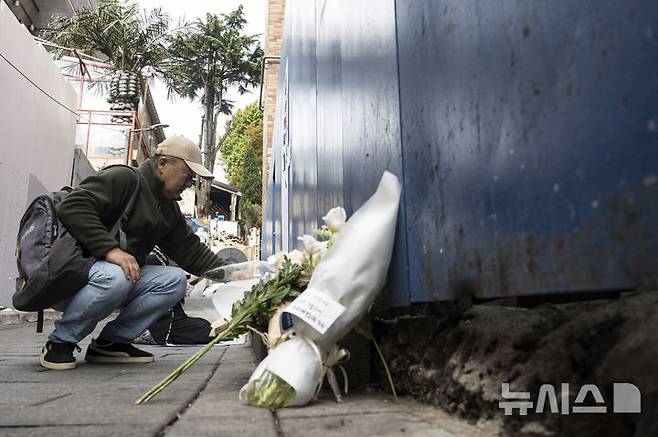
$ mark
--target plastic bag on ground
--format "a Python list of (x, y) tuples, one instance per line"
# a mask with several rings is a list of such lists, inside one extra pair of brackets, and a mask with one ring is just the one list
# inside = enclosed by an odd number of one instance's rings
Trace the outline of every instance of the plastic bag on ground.
[(245, 293), (251, 289), (256, 283), (274, 273), (274, 266), (264, 261), (250, 261), (222, 266), (208, 271), (195, 287), (191, 294), (192, 297), (201, 299), (207, 309), (214, 309), (219, 316), (227, 321), (231, 321), (231, 310), (234, 303), (243, 299)]

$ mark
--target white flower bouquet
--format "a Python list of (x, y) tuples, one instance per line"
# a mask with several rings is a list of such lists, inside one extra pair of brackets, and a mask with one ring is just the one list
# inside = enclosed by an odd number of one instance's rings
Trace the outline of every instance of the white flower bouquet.
[(277, 408), (294, 405), (303, 405), (309, 402), (326, 374), (339, 401), (335, 378), (330, 368), (346, 356), (347, 352), (337, 347), (337, 342), (361, 320), (384, 285), (392, 254), (401, 188), (398, 178), (386, 171), (374, 195), (345, 223), (345, 212), (337, 208), (324, 217), (328, 234), (333, 236), (326, 245), (317, 245), (308, 238), (304, 243), (305, 248), (315, 247), (318, 259), (307, 287), (284, 311), (283, 318), (291, 324), (292, 338), (276, 347), (260, 364), (240, 393), (240, 399), (247, 404), (269, 408)]

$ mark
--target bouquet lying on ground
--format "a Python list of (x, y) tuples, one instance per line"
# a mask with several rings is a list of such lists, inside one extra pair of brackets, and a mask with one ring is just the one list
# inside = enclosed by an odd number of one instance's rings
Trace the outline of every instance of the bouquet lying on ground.
[(383, 176), (376, 192), (340, 229), (333, 237), (331, 246), (316, 265), (307, 288), (283, 312), (282, 323), (292, 334), (291, 338), (278, 346), (260, 363), (245, 386), (240, 390), (240, 399), (247, 404), (273, 409), (295, 405), (303, 405), (309, 402), (326, 375), (338, 402), (341, 398), (332, 367), (348, 356), (348, 352), (338, 347), (337, 342), (363, 318), (384, 285), (392, 253), (401, 187), (396, 177), (387, 171)]
[[(138, 404), (148, 401), (163, 390), (190, 367), (223, 338), (241, 335), (262, 320), (267, 320), (285, 303), (292, 301), (283, 313), (287, 340), (272, 349), (269, 355), (261, 362), (240, 392), (240, 398), (244, 403), (272, 409), (308, 403), (326, 376), (340, 401), (335, 377), (331, 368), (347, 356), (347, 352), (335, 344), (362, 319), (384, 284), (392, 252), (401, 187), (395, 176), (385, 171), (375, 194), (345, 223), (345, 211), (341, 208), (334, 208), (323, 218), (326, 224), (318, 234), (326, 241), (320, 241), (309, 235), (299, 237), (304, 247), (304, 251), (294, 250), (287, 254), (278, 254), (268, 260), (276, 266), (276, 273), (265, 277), (246, 293), (243, 300), (233, 305), (229, 327), (206, 346), (196, 353), (138, 400)], [(205, 276), (215, 280), (224, 280), (231, 266), (207, 272)]]

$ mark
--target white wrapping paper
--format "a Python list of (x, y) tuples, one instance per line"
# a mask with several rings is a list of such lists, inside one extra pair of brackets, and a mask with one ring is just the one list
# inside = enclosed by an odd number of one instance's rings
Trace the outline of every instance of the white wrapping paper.
[(385, 283), (393, 249), (401, 187), (397, 177), (389, 172), (385, 172), (375, 193), (341, 228), (331, 248), (318, 264), (307, 288), (285, 311), (292, 315), (294, 333), (312, 339), (325, 354), (335, 347), (335, 343), (350, 331), (365, 314)]
[(281, 378), (295, 389), (295, 400), (286, 406), (305, 405), (311, 400), (319, 383), (322, 372), (322, 361), (318, 349), (306, 339), (299, 337), (294, 337), (276, 347), (257, 367), (252, 374), (249, 380), (240, 391), (240, 399), (245, 402), (243, 393), (248, 390), (250, 385), (267, 370)]

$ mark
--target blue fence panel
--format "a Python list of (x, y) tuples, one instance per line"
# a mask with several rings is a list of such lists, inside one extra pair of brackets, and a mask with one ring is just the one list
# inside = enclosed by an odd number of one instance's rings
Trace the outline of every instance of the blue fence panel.
[[(263, 212), (263, 235), (271, 234), (271, 244), (261, 236), (261, 258), (264, 259), (284, 249), (283, 236), (288, 235), (289, 227), (289, 207), (287, 201), (287, 193), (289, 186), (289, 176), (287, 171), (290, 165), (289, 146), (289, 119), (288, 60), (291, 50), (291, 42), (289, 38), (284, 38), (282, 42), (282, 53), (280, 61), (280, 74), (277, 87), (276, 112), (272, 137), (271, 166), (271, 178), (268, 184), (266, 202)], [(291, 20), (287, 19), (284, 22), (284, 33), (289, 36), (292, 32)], [(291, 14), (292, 5), (290, 1), (286, 6), (286, 16)]]
[[(345, 207), (349, 217), (356, 210), (373, 194), (384, 171), (388, 170), (402, 180), (402, 155), (400, 139), (400, 123), (395, 26), (395, 1), (371, 0), (341, 2), (341, 44), (342, 114), (344, 195)], [(401, 200), (395, 244), (395, 253), (392, 261), (386, 300), (389, 305), (409, 304), (407, 274), (405, 207)]]
[(342, 92), (341, 43), (341, 18), (343, 13), (340, 2), (336, 1), (318, 0), (316, 4), (317, 10), (317, 154), (318, 212), (321, 217), (332, 208), (344, 206), (343, 191), (343, 147), (342, 124), (343, 105)]
[[(551, 2), (522, 2), (511, 0), (374, 1), (291, 0), (287, 6), (277, 118), (273, 206), (282, 210), (265, 216), (275, 235), (274, 250), (280, 250), (286, 240), (294, 248), (296, 235), (316, 228), (320, 216), (331, 207), (342, 204), (350, 215), (373, 193), (384, 169), (400, 177), (404, 185), (386, 306), (457, 298), (465, 293), (480, 297), (632, 288), (658, 285), (658, 274), (653, 257), (658, 250), (658, 88), (657, 40), (658, 4), (654, 0), (606, 1), (558, 0)], [(285, 191), (290, 197), (290, 231), (286, 234)], [(286, 152), (292, 159), (290, 186), (285, 185)], [(286, 86), (288, 98), (280, 98)]]
[(398, 0), (397, 5), (403, 143), (409, 222), (410, 281), (413, 301), (452, 299), (463, 293), (484, 297), (526, 294), (633, 288), (656, 280), (656, 270), (650, 254), (657, 249), (656, 189), (652, 187), (658, 161), (657, 137), (654, 126), (658, 107), (658, 60), (654, 29), (658, 20), (658, 3), (651, 1), (599, 1), (594, 9), (591, 2), (569, 0), (546, 2), (451, 0), (419, 3), (409, 0)]
[(289, 80), (289, 127), (291, 150), (291, 182), (289, 195), (290, 201), (290, 249), (298, 247), (297, 236), (314, 231), (317, 227), (317, 170), (316, 103), (316, 40), (315, 1), (292, 0), (290, 17), (292, 30), (290, 37), (291, 45), (291, 52), (288, 56)]
[(274, 187), (274, 166), (268, 177), (268, 187), (272, 187), (266, 192), (265, 205), (263, 212), (261, 231), (261, 256), (266, 258), (275, 252), (275, 234), (273, 226), (276, 222), (275, 208), (276, 194)]

